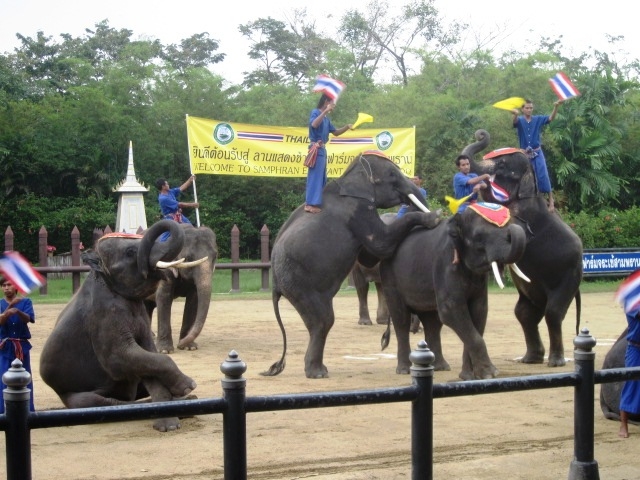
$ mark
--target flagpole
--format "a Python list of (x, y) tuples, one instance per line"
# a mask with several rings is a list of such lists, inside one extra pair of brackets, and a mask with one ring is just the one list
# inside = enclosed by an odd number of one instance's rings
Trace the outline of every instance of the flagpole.
[[(190, 156), (191, 148), (190, 140), (189, 135), (189, 131), (188, 114), (186, 114), (185, 117), (187, 129), (188, 145), (188, 155), (190, 170), (191, 175), (193, 175), (192, 164)], [(194, 202), (198, 203), (197, 197), (196, 184), (195, 177), (192, 183), (194, 198)], [(196, 224), (198, 228), (200, 225), (199, 208), (195, 208), (196, 216)]]

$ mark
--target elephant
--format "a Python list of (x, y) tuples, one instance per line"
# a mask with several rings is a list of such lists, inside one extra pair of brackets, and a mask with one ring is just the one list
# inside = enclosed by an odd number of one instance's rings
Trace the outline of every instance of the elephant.
[[(328, 378), (328, 370), (323, 361), (324, 348), (328, 334), (335, 320), (332, 301), (360, 253), (361, 263), (366, 256), (361, 254), (363, 250), (371, 254), (371, 263), (364, 262), (364, 266), (371, 266), (380, 259), (392, 255), (397, 245), (411, 229), (417, 226), (432, 228), (439, 223), (441, 212), (428, 212), (418, 188), (396, 165), (381, 152), (365, 152), (356, 156), (340, 177), (328, 183), (323, 192), (323, 205), (321, 213), (313, 214), (305, 212), (303, 206), (298, 207), (280, 228), (273, 245), (271, 257), (272, 279), (272, 299), (275, 315), (283, 337), (284, 346), (282, 356), (263, 375), (271, 376), (279, 374), (285, 368), (286, 334), (279, 310), (279, 300), (283, 296), (292, 304), (302, 318), (310, 336), (305, 358), (305, 373), (308, 378)], [(388, 225), (381, 220), (377, 208), (390, 208), (411, 201), (427, 211), (411, 212)]]
[[(621, 393), (624, 382), (601, 383), (600, 398), (600, 405), (605, 418), (613, 420), (620, 421), (620, 409), (619, 411)], [(625, 357), (627, 346), (627, 339), (628, 329), (625, 329), (619, 337), (606, 355), (603, 362), (602, 369), (625, 368)], [(629, 413), (629, 423), (640, 424), (640, 415)]]
[[(78, 291), (61, 312), (51, 333), (43, 347), (40, 360), (40, 374), (45, 383), (53, 389), (67, 408), (82, 408), (130, 404), (150, 396), (151, 401), (168, 401), (188, 395), (196, 388), (196, 382), (181, 371), (169, 356), (157, 352), (143, 300), (155, 291), (159, 282), (164, 279), (168, 268), (188, 268), (198, 263), (175, 260), (184, 243), (184, 231), (175, 221), (163, 220), (154, 224), (142, 235), (117, 233), (105, 235), (96, 241), (94, 248), (83, 254), (83, 261), (91, 267), (90, 272)], [(155, 429), (164, 432), (181, 428), (178, 418), (160, 418), (153, 423)], [(170, 239), (165, 242), (156, 242), (157, 237), (170, 231)]]
[(580, 286), (583, 271), (582, 258), (583, 247), (580, 238), (555, 212), (550, 212), (542, 196), (538, 191), (529, 159), (522, 150), (511, 148), (500, 149), (489, 154), (480, 162), (474, 160), (474, 155), (488, 146), (491, 138), (486, 130), (478, 130), (475, 134), (476, 141), (464, 148), (463, 153), (471, 159), (471, 171), (480, 174), (487, 173), (492, 176), (492, 188), (483, 189), (483, 198), (507, 206), (516, 222), (522, 226), (527, 234), (527, 247), (518, 265), (531, 282), (527, 283), (512, 275), (519, 297), (515, 307), (515, 314), (523, 330), (527, 349), (521, 361), (525, 363), (544, 363), (545, 349), (538, 328), (540, 321), (545, 317), (550, 339), (550, 349), (548, 359), (548, 367), (562, 366), (566, 363), (562, 338), (562, 323), (573, 300), (576, 302), (576, 336), (579, 330), (581, 305)]
[(162, 353), (174, 353), (174, 348), (171, 329), (171, 309), (174, 298), (185, 297), (183, 316), (177, 349), (197, 350), (198, 346), (195, 340), (201, 332), (208, 314), (211, 298), (212, 280), (218, 253), (215, 233), (211, 229), (204, 226), (197, 227), (187, 224), (180, 224), (184, 231), (184, 245), (177, 257), (191, 261), (206, 257), (206, 261), (194, 268), (176, 270), (164, 280), (160, 281), (156, 292), (144, 301), (150, 320), (154, 310), (157, 306), (157, 334), (156, 343), (158, 350)]
[[(394, 255), (379, 262), (382, 286), (397, 339), (397, 374), (408, 374), (411, 365), (409, 337), (410, 315), (415, 313), (422, 323), (425, 339), (435, 356), (434, 369), (439, 370), (451, 370), (443, 355), (440, 336), (443, 323), (452, 329), (464, 343), (462, 369), (459, 375), (462, 380), (494, 378), (499, 372), (491, 361), (483, 338), (488, 312), (488, 273), (494, 264), (509, 264), (518, 261), (525, 250), (526, 236), (522, 227), (511, 222), (507, 208), (492, 204), (479, 204), (473, 208), (469, 207), (430, 230), (414, 228), (398, 247)], [(487, 220), (482, 212), (487, 208), (503, 216), (497, 224)], [(454, 247), (458, 249), (459, 261), (454, 264)]]
[[(385, 298), (383, 293), (379, 269), (379, 262), (369, 268), (357, 261), (351, 271), (354, 286), (356, 289), (359, 305), (359, 325), (372, 325), (371, 317), (369, 313), (368, 302), (369, 284), (374, 283), (376, 291), (378, 302), (376, 314), (376, 324), (387, 325), (389, 320), (389, 314)], [(383, 213), (380, 217), (386, 223), (390, 223), (396, 219), (396, 213), (389, 212)], [(419, 331), (420, 323), (418, 318), (412, 314), (411, 332), (416, 333)]]

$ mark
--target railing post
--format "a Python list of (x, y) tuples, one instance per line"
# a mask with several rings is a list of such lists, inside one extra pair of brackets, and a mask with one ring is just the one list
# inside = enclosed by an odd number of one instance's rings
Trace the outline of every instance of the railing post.
[(246, 381), (242, 376), (247, 370), (246, 364), (241, 361), (236, 350), (231, 350), (226, 359), (220, 366), (220, 370), (225, 376), (221, 381), (223, 392), (223, 397), (227, 402), (227, 407), (223, 414), (223, 438), (224, 460), (224, 480), (247, 480), (246, 414), (245, 408), (246, 388)]
[(4, 241), (4, 251), (10, 251), (14, 250), (14, 234), (10, 226), (8, 226), (5, 232)]
[(592, 350), (597, 341), (590, 335), (588, 328), (583, 328), (578, 336), (574, 338), (574, 347), (575, 371), (581, 380), (575, 388), (574, 399), (574, 458), (571, 463), (568, 478), (570, 480), (599, 480), (598, 465), (594, 458), (594, 394), (595, 380), (594, 376), (595, 366), (595, 354)]
[[(270, 233), (268, 227), (264, 224), (260, 232), (261, 236), (261, 263), (267, 263), (270, 261), (269, 244), (270, 239), (269, 238)], [(270, 291), (269, 282), (269, 268), (264, 268), (261, 270), (262, 276), (261, 291)]]
[(425, 341), (421, 340), (418, 344), (417, 349), (410, 354), (411, 365), (410, 370), (413, 383), (419, 387), (419, 394), (417, 399), (412, 402), (412, 436), (411, 440), (412, 458), (412, 480), (433, 480), (433, 379), (435, 355), (430, 350)]
[[(73, 266), (80, 266), (80, 251), (79, 247), (80, 243), (80, 234), (76, 225), (71, 232), (71, 258)], [(80, 287), (80, 272), (72, 272), (72, 290), (74, 294), (77, 292)]]
[(31, 380), (31, 375), (24, 369), (21, 360), (15, 359), (8, 370), (2, 376), (2, 381), (7, 387), (3, 392), (7, 422), (7, 428), (5, 432), (7, 480), (31, 480), (32, 476), (30, 432), (28, 424), (29, 406), (31, 391), (27, 386)]
[[(47, 244), (48, 246), (48, 234), (46, 229), (43, 225), (39, 231), (39, 244), (38, 248), (39, 254), (39, 262), (41, 266), (47, 267), (48, 265)], [(44, 285), (39, 288), (40, 295), (47, 295), (47, 284), (45, 281)], [(43, 274), (46, 280), (48, 275), (45, 273)]]
[[(231, 231), (231, 263), (239, 263), (239, 238), (240, 232), (238, 227), (234, 224)], [(233, 268), (231, 272), (231, 281), (232, 279), (231, 293), (240, 293), (239, 276), (239, 269)]]

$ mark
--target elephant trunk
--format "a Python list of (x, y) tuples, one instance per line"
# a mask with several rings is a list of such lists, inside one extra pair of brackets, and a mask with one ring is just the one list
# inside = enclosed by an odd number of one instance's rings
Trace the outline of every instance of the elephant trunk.
[[(145, 278), (149, 276), (149, 271), (155, 269), (157, 262), (173, 260), (181, 250), (184, 242), (184, 232), (181, 226), (177, 222), (170, 220), (162, 220), (152, 225), (146, 232), (139, 247), (137, 261), (139, 270)], [(155, 242), (164, 232), (169, 232), (170, 236), (166, 242)]]
[(180, 339), (178, 343), (178, 348), (181, 349), (187, 348), (201, 333), (205, 323), (210, 305), (212, 292), (211, 285), (211, 279), (214, 271), (208, 263), (204, 263), (197, 268), (205, 269), (211, 272), (211, 275), (203, 275), (201, 279), (200, 283), (197, 287), (197, 315), (193, 324), (185, 336)]
[(526, 247), (526, 235), (524, 229), (518, 225), (514, 224), (510, 224), (507, 228), (509, 233), (511, 248), (502, 262), (508, 264), (516, 263), (522, 256)]
[(476, 141), (466, 146), (460, 154), (465, 155), (470, 159), (471, 171), (479, 175), (487, 173), (488, 174), (493, 174), (495, 169), (495, 162), (490, 160), (484, 160), (480, 162), (475, 161), (474, 157), (478, 153), (487, 148), (490, 142), (490, 135), (486, 130), (480, 129), (475, 132)]

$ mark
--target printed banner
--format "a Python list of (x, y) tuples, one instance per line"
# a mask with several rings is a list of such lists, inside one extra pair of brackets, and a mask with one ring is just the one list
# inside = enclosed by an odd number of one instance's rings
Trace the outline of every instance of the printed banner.
[[(310, 144), (307, 127), (281, 127), (241, 124), (187, 116), (187, 131), (191, 169), (192, 174), (210, 174), (281, 177), (306, 177), (307, 169), (303, 164)], [(330, 140), (326, 147), (328, 159), (327, 172), (329, 178), (340, 177), (354, 158), (365, 150), (380, 150), (399, 166), (406, 175), (412, 177), (415, 169), (415, 128), (393, 128), (391, 129), (366, 129), (350, 130), (337, 137), (330, 135)]]

